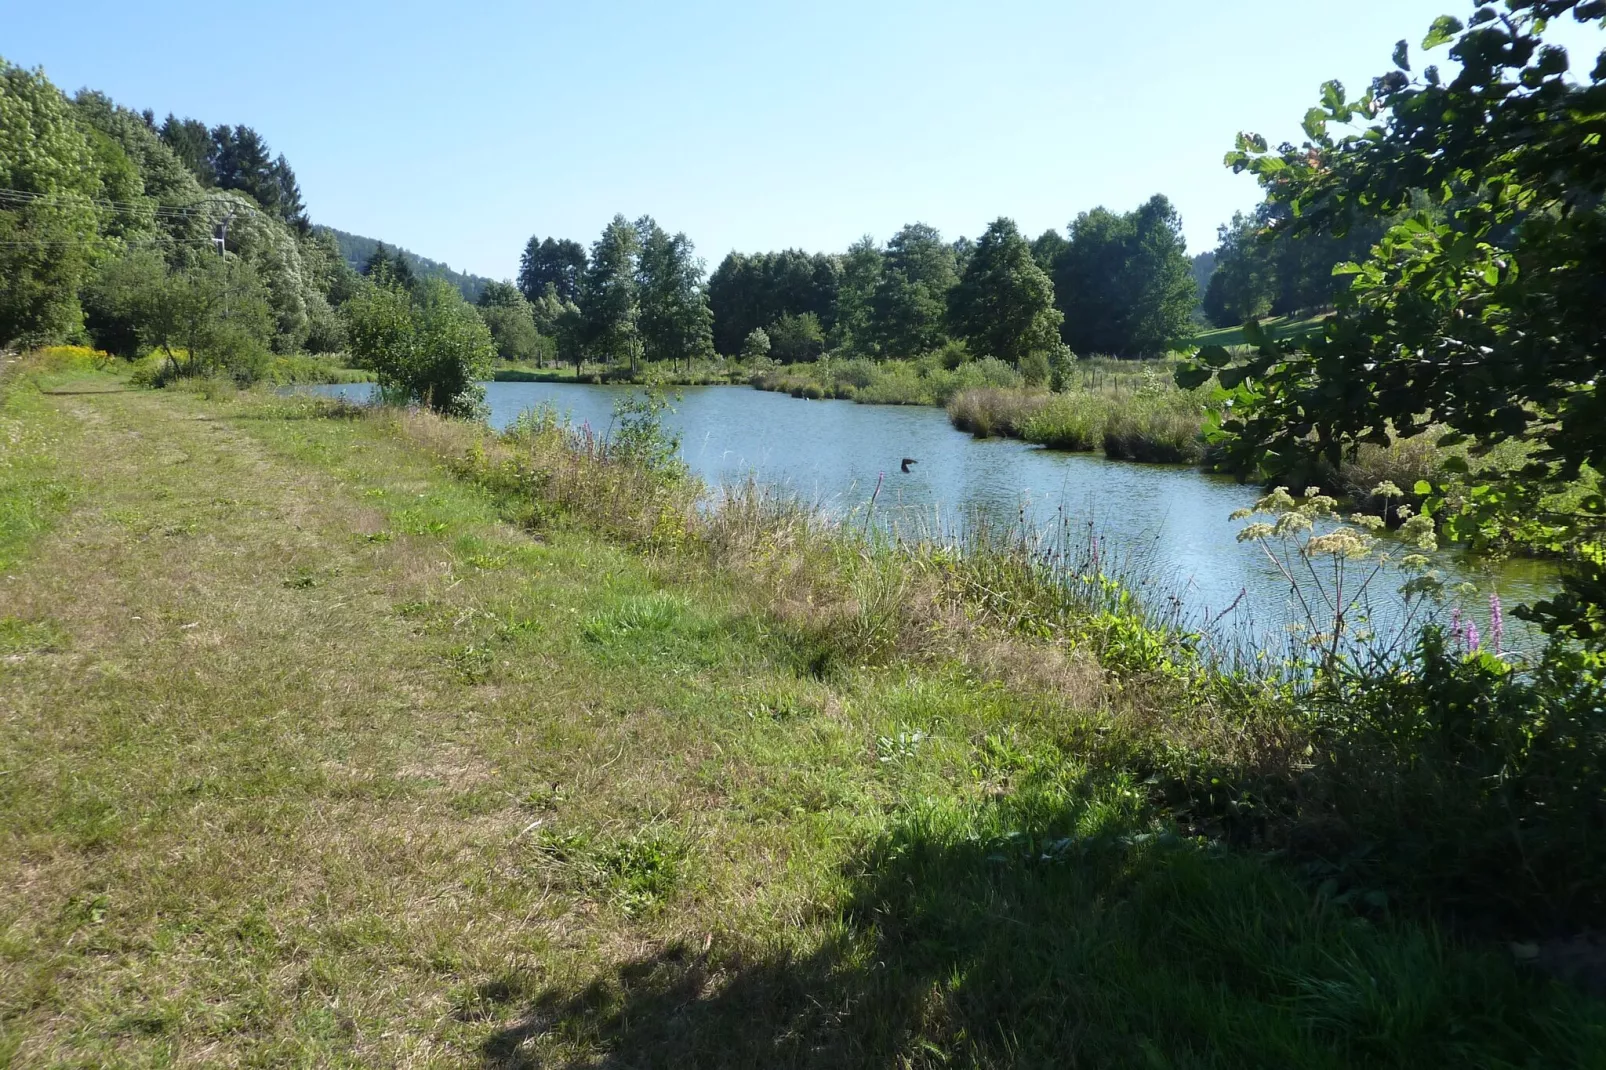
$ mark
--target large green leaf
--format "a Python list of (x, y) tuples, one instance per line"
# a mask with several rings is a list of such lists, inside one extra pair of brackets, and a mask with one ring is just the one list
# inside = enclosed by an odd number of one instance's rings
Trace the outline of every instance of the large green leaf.
[(1432, 50), (1448, 43), (1464, 30), (1464, 26), (1458, 19), (1447, 15), (1442, 15), (1434, 20), (1427, 35), (1424, 39), (1421, 46), (1424, 50)]

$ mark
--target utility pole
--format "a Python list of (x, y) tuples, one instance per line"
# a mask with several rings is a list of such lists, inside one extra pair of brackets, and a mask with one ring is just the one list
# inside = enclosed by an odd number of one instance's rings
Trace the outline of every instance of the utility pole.
[[(234, 209), (230, 208), (220, 222), (215, 226), (214, 241), (218, 249), (220, 258), (226, 258), (226, 240), (229, 225), (235, 214)], [(228, 319), (229, 282), (225, 273), (223, 297), (223, 318)]]
[(227, 234), (230, 223), (234, 217), (235, 211), (231, 208), (219, 223), (215, 225), (213, 240), (221, 257), (225, 255)]

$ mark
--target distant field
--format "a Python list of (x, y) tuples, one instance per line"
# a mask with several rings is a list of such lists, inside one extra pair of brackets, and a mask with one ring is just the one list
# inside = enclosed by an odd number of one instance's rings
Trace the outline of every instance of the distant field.
[[(1285, 317), (1272, 317), (1262, 320), (1262, 325), (1278, 338), (1285, 338), (1306, 333), (1319, 327), (1329, 314), (1300, 319)], [(1197, 346), (1218, 345), (1232, 347), (1246, 344), (1243, 325), (1212, 329), (1200, 333), (1193, 337), (1191, 344)]]

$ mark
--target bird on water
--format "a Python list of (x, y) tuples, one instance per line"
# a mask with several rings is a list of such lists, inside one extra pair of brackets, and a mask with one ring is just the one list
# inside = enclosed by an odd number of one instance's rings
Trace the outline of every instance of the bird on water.
[(911, 472), (911, 466), (919, 462), (915, 459), (906, 457), (902, 459), (901, 466), (901, 472), (907, 474)]

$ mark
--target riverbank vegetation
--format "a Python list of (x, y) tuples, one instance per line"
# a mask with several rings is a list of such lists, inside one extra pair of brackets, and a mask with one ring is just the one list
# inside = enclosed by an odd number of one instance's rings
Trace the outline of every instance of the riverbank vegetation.
[[(977, 532), (962, 544), (898, 544), (752, 489), (704, 505), (665, 449), (652, 404), (628, 411), (610, 440), (536, 413), (505, 434), (427, 413), (255, 393), (121, 390), (124, 374), (70, 356), (8, 372), (0, 408), (8, 438), (3, 595), (5, 750), (0, 1041), (22, 1061), (176, 1059), (514, 1065), (608, 1058), (659, 1064), (666, 1047), (702, 1065), (1079, 1060), (1406, 1065), (1424, 1060), (1588, 1065), (1606, 1027), (1600, 1003), (1554, 979), (1577, 961), (1570, 920), (1599, 911), (1602, 871), (1581, 815), (1598, 742), (1563, 715), (1591, 679), (1559, 661), (1544, 675), (1516, 674), (1465, 634), (1431, 640), (1380, 676), (1296, 644), (1301, 674), (1232, 670), (1166, 617), (1138, 604), (1082, 533)], [(87, 545), (103, 564), (96, 585), (70, 579)], [(1312, 506), (1268, 500), (1273, 520)]]

